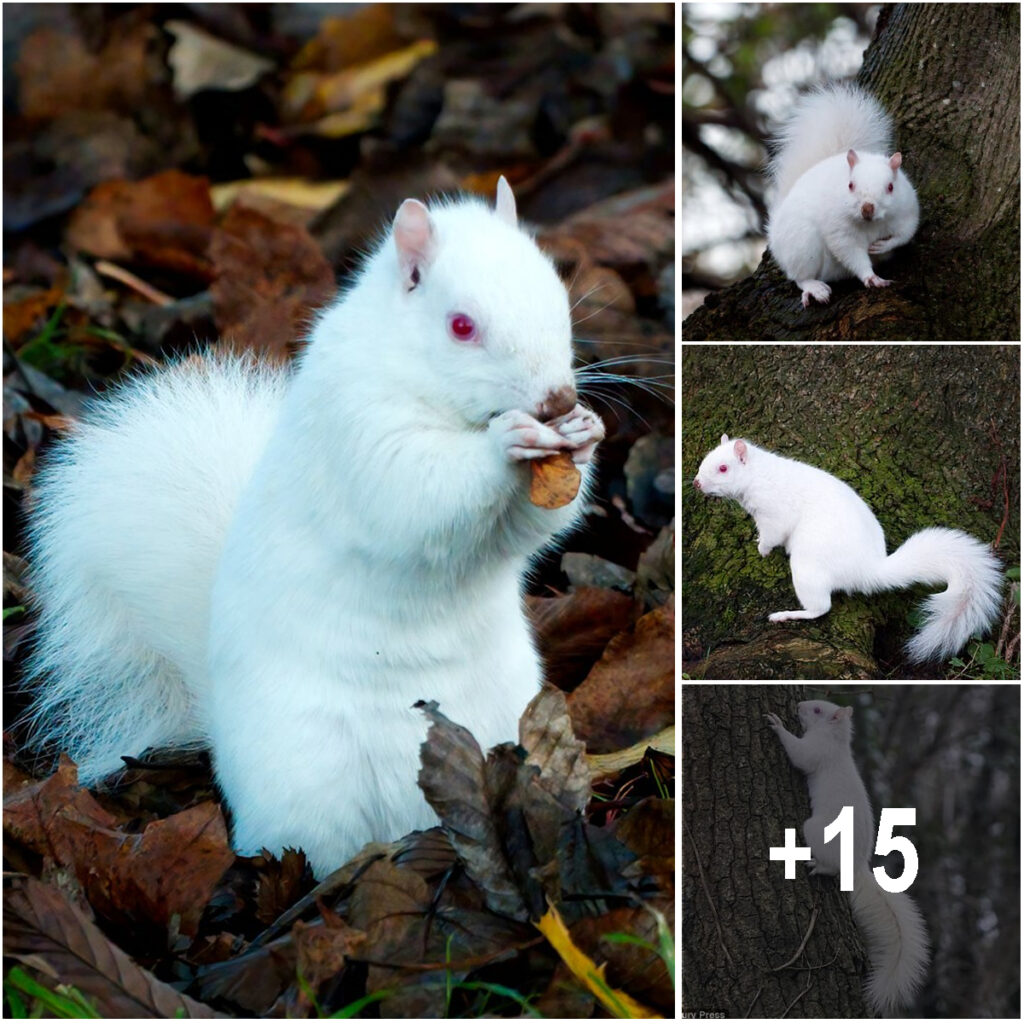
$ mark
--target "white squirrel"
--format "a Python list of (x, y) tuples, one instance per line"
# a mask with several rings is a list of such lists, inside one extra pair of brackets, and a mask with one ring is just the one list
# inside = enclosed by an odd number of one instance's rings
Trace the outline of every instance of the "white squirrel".
[(875, 823), (869, 799), (851, 753), (853, 709), (824, 701), (805, 701), (797, 705), (804, 736), (798, 738), (788, 731), (775, 713), (766, 716), (792, 764), (807, 776), (812, 816), (803, 823), (803, 836), (812, 853), (811, 874), (838, 875), (840, 871), (840, 845), (838, 837), (825, 844), (822, 830), (833, 822), (844, 806), (853, 806), (854, 878), (850, 899), (854, 918), (866, 941), (871, 967), (866, 986), (867, 1001), (874, 1011), (885, 1016), (910, 1003), (924, 979), (930, 954), (924, 920), (907, 892), (892, 893), (879, 886), (869, 864), (874, 847)]
[(832, 84), (802, 97), (775, 136), (768, 171), (774, 187), (767, 229), (768, 246), (780, 267), (801, 289), (804, 308), (812, 299), (827, 304), (832, 291), (826, 282), (855, 277), (867, 287), (887, 287), (891, 282), (875, 274), (871, 259), (907, 243), (917, 231), (920, 209), (914, 188), (902, 169), (902, 153), (892, 152), (893, 128), (891, 119), (875, 98), (854, 84)]
[(754, 519), (758, 532), (757, 550), (764, 558), (776, 547), (783, 546), (789, 556), (793, 587), (803, 608), (769, 614), (770, 622), (821, 617), (830, 610), (832, 592), (871, 593), (913, 585), (946, 583), (948, 588), (925, 599), (926, 624), (907, 643), (908, 656), (914, 661), (948, 657), (959, 651), (973, 634), (987, 631), (998, 616), (1002, 601), (1002, 577), (1000, 563), (989, 547), (962, 531), (936, 526), (912, 534), (894, 553), (887, 555), (883, 529), (869, 507), (849, 485), (821, 469), (769, 452), (741, 439), (731, 439), (723, 433), (720, 444), (703, 459), (693, 485), (705, 495), (735, 499)]
[[(319, 877), (335, 869), (370, 840), (390, 840), (437, 822), (417, 786), (419, 751), (428, 723), (412, 704), (426, 698), (471, 731), (483, 748), (517, 737), (518, 718), (541, 684), (541, 666), (522, 603), (522, 581), (532, 556), (580, 521), (593, 452), (604, 433), (600, 419), (577, 402), (567, 293), (551, 262), (518, 224), (513, 193), (502, 177), (493, 210), (475, 198), (425, 205), (408, 198), (349, 290), (318, 316), (309, 343), (293, 373), (226, 356), (189, 361), (130, 383), (99, 403), (39, 471), (31, 529), (35, 589), (42, 608), (30, 671), (40, 687), (31, 715), (35, 746), (53, 741), (77, 761), (83, 783), (96, 783), (150, 746), (211, 746), (216, 777), (233, 815), (233, 845), (244, 854), (302, 847)], [(568, 450), (584, 478), (578, 496), (563, 509), (539, 508), (529, 501), (530, 460)]]

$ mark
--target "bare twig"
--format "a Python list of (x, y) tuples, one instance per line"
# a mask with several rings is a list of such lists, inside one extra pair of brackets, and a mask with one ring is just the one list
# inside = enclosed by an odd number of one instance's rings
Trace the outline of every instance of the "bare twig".
[(99, 274), (118, 281), (137, 292), (149, 301), (158, 306), (167, 306), (175, 302), (173, 298), (153, 287), (131, 272), (111, 262), (101, 259), (96, 262), (95, 269)]
[(780, 971), (790, 966), (802, 954), (813, 931), (819, 912), (819, 908), (814, 906), (810, 920), (802, 940), (798, 948), (791, 958), (785, 963), (771, 969), (774, 971)]
[(694, 855), (704, 891), (708, 901), (719, 937), (722, 949), (731, 966), (736, 965), (726, 945), (723, 931), (712, 896), (710, 892), (697, 849), (688, 826), (684, 824)]

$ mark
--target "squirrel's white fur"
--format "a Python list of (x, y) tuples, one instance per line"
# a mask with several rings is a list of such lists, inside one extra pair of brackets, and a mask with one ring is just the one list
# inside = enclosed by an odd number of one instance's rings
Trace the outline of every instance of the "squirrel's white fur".
[(874, 273), (870, 256), (888, 252), (910, 241), (918, 227), (919, 205), (914, 188), (901, 168), (902, 153), (892, 153), (893, 123), (876, 99), (854, 84), (832, 84), (802, 97), (773, 139), (768, 172), (775, 191), (769, 206), (768, 245), (780, 268), (801, 288), (804, 307), (813, 299), (825, 304), (832, 293), (826, 282), (855, 276), (870, 288), (891, 284)]
[(804, 839), (812, 853), (811, 874), (838, 875), (841, 869), (838, 837), (825, 844), (823, 832), (847, 805), (854, 808), (854, 887), (850, 895), (853, 916), (865, 938), (871, 966), (866, 986), (866, 996), (871, 1009), (885, 1017), (911, 1002), (924, 979), (930, 955), (924, 922), (913, 900), (905, 892), (891, 893), (879, 886), (869, 865), (875, 842), (875, 822), (868, 796), (851, 754), (852, 709), (824, 701), (802, 701), (797, 708), (804, 735), (799, 738), (787, 731), (777, 714), (766, 715), (793, 765), (806, 774), (812, 813), (803, 826)]
[[(592, 451), (604, 432), (598, 418), (576, 403), (567, 294), (550, 261), (517, 225), (513, 195), (502, 178), (495, 210), (473, 199), (424, 206), (408, 199), (352, 287), (320, 316), (294, 373), (217, 355), (136, 380), (97, 404), (39, 473), (31, 528), (35, 589), (42, 608), (32, 672), (40, 691), (31, 715), (37, 743), (53, 742), (77, 760), (83, 782), (96, 782), (150, 746), (211, 744), (216, 776), (234, 816), (234, 843), (243, 853), (302, 846), (319, 876), (335, 869), (369, 840), (389, 840), (436, 821), (415, 782), (427, 722), (412, 704), (433, 699), (485, 747), (517, 737), (517, 719), (538, 688), (542, 672), (522, 606), (521, 583), (531, 557), (581, 517)], [(528, 460), (568, 449), (585, 477), (579, 497), (556, 511), (530, 504)]]
[(754, 518), (758, 533), (757, 551), (763, 556), (782, 545), (789, 556), (793, 585), (802, 609), (771, 613), (770, 622), (816, 618), (830, 611), (832, 592), (870, 593), (917, 584), (947, 584), (947, 589), (925, 599), (926, 624), (907, 644), (908, 656), (915, 661), (948, 657), (959, 651), (973, 634), (986, 632), (998, 616), (1001, 605), (1002, 577), (999, 561), (989, 547), (962, 531), (937, 527), (922, 529), (887, 557), (883, 529), (869, 507), (850, 486), (821, 469), (771, 453), (751, 443), (722, 434), (721, 443), (703, 459), (693, 485), (707, 495), (733, 498)]

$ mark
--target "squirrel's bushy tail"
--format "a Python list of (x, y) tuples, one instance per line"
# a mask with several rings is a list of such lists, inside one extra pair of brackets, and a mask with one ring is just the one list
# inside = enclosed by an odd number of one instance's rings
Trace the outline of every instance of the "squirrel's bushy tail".
[(768, 172), (775, 187), (772, 208), (782, 200), (802, 174), (827, 157), (853, 149), (889, 155), (892, 149), (893, 129), (891, 118), (871, 95), (854, 84), (836, 83), (821, 87), (801, 97), (786, 120), (772, 137)]
[(47, 457), (33, 482), (30, 511), (30, 585), (40, 612), (27, 674), (35, 699), (21, 723), (28, 728), (28, 746), (68, 752), (78, 765), (80, 781), (88, 785), (123, 767), (122, 755), (139, 755), (148, 747), (202, 745), (206, 739), (199, 705), (205, 682), (210, 588), (234, 506), (262, 450), (279, 409), (285, 376), (236, 356), (184, 361), (167, 371), (132, 380), (113, 396), (104, 397)]
[(902, 588), (916, 583), (933, 584), (947, 583), (947, 589), (927, 597), (922, 606), (926, 619), (924, 626), (907, 643), (908, 656), (915, 661), (949, 657), (959, 651), (973, 634), (986, 632), (998, 616), (1002, 601), (1002, 574), (1000, 562), (988, 546), (959, 530), (935, 527), (925, 529), (913, 535), (882, 563), (878, 583), (879, 589)]
[(39, 620), (44, 631), (29, 664), (32, 678), (47, 680), (40, 685), (25, 724), (29, 725), (28, 746), (66, 752), (77, 763), (79, 782), (89, 786), (124, 767), (122, 755), (137, 756), (149, 747), (198, 747), (203, 742), (192, 694), (179, 670), (149, 648), (133, 640), (131, 623), (116, 614), (104, 614), (101, 606), (89, 611), (83, 606), (70, 608), (75, 623), (56, 622), (56, 614)]
[(923, 919), (913, 901), (905, 892), (893, 893), (883, 890), (877, 883), (869, 867), (863, 864), (855, 873), (851, 902), (854, 918), (865, 940), (871, 965), (866, 985), (866, 997), (871, 1008), (882, 1016), (892, 1016), (893, 1011), (910, 1003), (924, 980), (929, 958), (928, 941)]

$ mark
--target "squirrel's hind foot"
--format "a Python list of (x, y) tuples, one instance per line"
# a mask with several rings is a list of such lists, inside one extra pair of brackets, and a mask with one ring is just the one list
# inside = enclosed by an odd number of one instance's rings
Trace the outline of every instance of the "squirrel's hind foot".
[(793, 620), (802, 620), (819, 618), (828, 611), (830, 606), (820, 609), (802, 609), (777, 612), (769, 614), (768, 621), (775, 623)]

